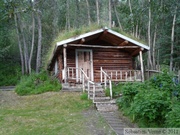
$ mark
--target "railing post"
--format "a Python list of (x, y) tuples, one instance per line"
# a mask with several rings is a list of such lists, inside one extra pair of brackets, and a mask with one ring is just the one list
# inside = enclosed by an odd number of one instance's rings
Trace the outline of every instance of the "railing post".
[(112, 100), (112, 83), (110, 79), (109, 81), (110, 93), (110, 97)]
[(79, 70), (80, 74), (80, 79), (79, 77), (80, 84), (82, 81), (82, 73), (81, 69), (79, 69), (80, 71)]
[(88, 80), (88, 99), (90, 99), (90, 94), (89, 96), (90, 92), (90, 82)]
[(83, 91), (84, 93), (85, 87), (85, 83), (84, 78), (84, 74), (82, 74), (82, 79)]
[(126, 83), (127, 81), (127, 70), (126, 72)]
[(105, 90), (107, 88), (106, 75), (104, 73), (104, 82)]
[(100, 73), (101, 79), (100, 77), (101, 80), (101, 84), (102, 82), (102, 67), (100, 67)]
[(94, 104), (95, 96), (95, 84), (93, 84), (93, 102)]

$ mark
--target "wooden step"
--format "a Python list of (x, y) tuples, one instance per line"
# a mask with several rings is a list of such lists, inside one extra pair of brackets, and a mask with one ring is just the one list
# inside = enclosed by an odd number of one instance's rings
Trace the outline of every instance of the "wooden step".
[[(110, 100), (110, 97), (104, 97), (106, 96), (102, 97), (95, 97), (94, 100), (96, 102), (105, 102)], [(93, 99), (93, 97), (90, 97), (90, 99)]]
[(96, 107), (98, 111), (103, 112), (113, 112), (118, 110), (118, 106), (115, 104), (108, 104), (102, 103), (104, 104), (96, 104)]

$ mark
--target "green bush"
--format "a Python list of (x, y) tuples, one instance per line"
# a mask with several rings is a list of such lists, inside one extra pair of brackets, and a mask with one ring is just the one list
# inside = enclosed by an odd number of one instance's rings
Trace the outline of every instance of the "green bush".
[[(125, 83), (121, 83), (115, 84), (113, 82), (112, 87), (112, 94), (113, 98), (115, 98), (119, 96), (122, 92), (122, 88), (124, 84)], [(105, 91), (106, 96), (110, 96), (110, 90), (108, 87)]]
[(16, 85), (20, 79), (21, 75), (21, 69), (20, 65), (12, 62), (5, 62), (1, 61), (0, 64), (0, 70), (1, 68), (0, 73), (0, 86)]
[(122, 93), (123, 96), (118, 99), (117, 98), (117, 103), (119, 107), (124, 108), (125, 106), (125, 108), (130, 106), (134, 99), (134, 97), (138, 92), (138, 91), (142, 90), (142, 89), (144, 86), (144, 84), (137, 82), (133, 83), (125, 83), (121, 89)]
[[(143, 127), (178, 127), (180, 124), (180, 119), (178, 114), (180, 111), (179, 100), (180, 102), (180, 85), (177, 79), (171, 74), (166, 73), (162, 73), (158, 75), (143, 83), (129, 83), (125, 84), (122, 88), (122, 92), (123, 96), (118, 98), (117, 101), (118, 106), (120, 107), (123, 112), (135, 121), (139, 123), (142, 123)], [(172, 124), (176, 123), (174, 126)]]
[(80, 97), (82, 101), (83, 100), (88, 100), (88, 94), (85, 92), (83, 92)]
[(25, 95), (38, 94), (49, 91), (59, 91), (61, 88), (62, 87), (58, 80), (55, 78), (50, 77), (46, 72), (47, 71), (44, 71), (38, 74), (34, 73), (33, 73), (29, 76), (23, 76), (21, 79), (19, 84), (17, 85), (15, 90), (17, 94), (21, 95)]
[(142, 118), (143, 118), (144, 121), (148, 122), (148, 124), (152, 123), (156, 123), (160, 125), (161, 124), (165, 122), (165, 116), (168, 111), (169, 111), (170, 99), (170, 95), (166, 92), (159, 91), (156, 89), (152, 89), (148, 90), (141, 91), (134, 97), (134, 101), (131, 105), (131, 112), (134, 116), (134, 120), (138, 120)]
[(171, 111), (169, 111), (166, 115), (166, 127), (177, 128), (179, 128), (180, 126), (180, 102), (178, 101), (177, 101), (171, 105)]

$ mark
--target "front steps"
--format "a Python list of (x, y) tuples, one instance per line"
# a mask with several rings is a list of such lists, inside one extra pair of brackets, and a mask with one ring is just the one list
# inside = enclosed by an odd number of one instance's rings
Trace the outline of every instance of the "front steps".
[[(115, 100), (114, 100), (109, 97), (105, 95), (105, 92), (102, 85), (100, 83), (96, 83), (95, 86), (95, 94), (94, 101), (93, 98), (93, 88), (94, 87), (90, 86), (89, 97), (93, 102), (98, 111), (103, 112), (112, 112), (118, 110), (118, 108), (116, 104)], [(62, 84), (62, 91), (65, 92), (81, 92), (83, 88), (82, 89), (82, 84), (78, 84), (74, 83), (74, 84), (69, 83), (66, 83)], [(87, 86), (85, 87), (87, 92), (88, 92), (87, 90)]]
[[(106, 96), (103, 88), (101, 84), (96, 84), (95, 87), (96, 87), (95, 91), (95, 95), (93, 103), (94, 103), (96, 108), (97, 108), (98, 111), (103, 112), (113, 112), (117, 110), (118, 110), (118, 106), (116, 105), (116, 101), (112, 99), (111, 98)], [(91, 87), (89, 92), (90, 98), (91, 99), (93, 100), (93, 88)]]

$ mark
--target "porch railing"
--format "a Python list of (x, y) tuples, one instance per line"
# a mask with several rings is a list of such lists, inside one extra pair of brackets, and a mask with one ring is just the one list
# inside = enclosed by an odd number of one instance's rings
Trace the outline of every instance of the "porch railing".
[[(71, 67), (67, 67), (67, 79), (73, 79), (77, 82), (82, 83), (82, 87), (83, 91), (84, 92), (87, 86), (88, 95), (88, 99), (90, 99), (90, 90), (92, 84), (93, 92), (93, 101), (94, 103), (95, 95), (95, 84), (92, 80), (91, 82), (89, 78), (87, 75), (84, 71), (83, 69), (79, 68)], [(78, 76), (77, 74), (78, 72)]]
[[(142, 81), (141, 76), (142, 78), (142, 75), (141, 70), (107, 70), (103, 69), (104, 72), (110, 77), (112, 81), (123, 82), (129, 82), (138, 81)], [(101, 83), (103, 80), (103, 76), (101, 72)], [(101, 68), (102, 70), (102, 67)]]
[(101, 83), (105, 83), (104, 84), (105, 89), (107, 89), (107, 84), (109, 83), (110, 97), (112, 100), (112, 82), (111, 78), (102, 68), (101, 66), (101, 72), (100, 70), (101, 74)]

